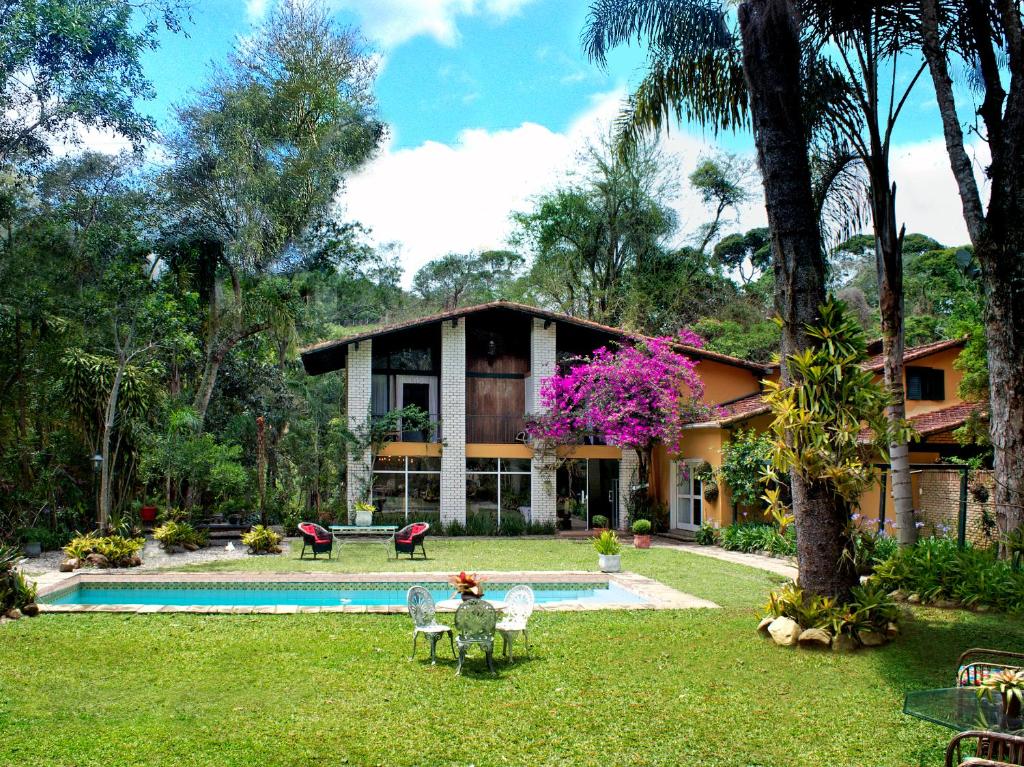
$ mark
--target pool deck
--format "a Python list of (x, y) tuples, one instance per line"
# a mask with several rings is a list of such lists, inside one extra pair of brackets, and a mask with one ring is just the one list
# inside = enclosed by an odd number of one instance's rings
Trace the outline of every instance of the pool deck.
[[(125, 583), (377, 583), (407, 584), (429, 582), (446, 583), (451, 574), (447, 572), (343, 573), (179, 573), (139, 573), (128, 576), (114, 573), (78, 572), (57, 582), (40, 586), (40, 597), (84, 584)], [(669, 610), (720, 607), (714, 603), (679, 591), (652, 579), (630, 572), (609, 574), (580, 571), (539, 571), (519, 572), (495, 571), (478, 574), (496, 583), (599, 583), (612, 582), (644, 599), (644, 603), (607, 603), (585, 604), (566, 602), (535, 605), (537, 611), (648, 610)], [(274, 606), (204, 606), (119, 604), (105, 605), (55, 604), (40, 601), (40, 610), (50, 613), (106, 612), (131, 613), (264, 614), (329, 613), (406, 613), (406, 605)]]

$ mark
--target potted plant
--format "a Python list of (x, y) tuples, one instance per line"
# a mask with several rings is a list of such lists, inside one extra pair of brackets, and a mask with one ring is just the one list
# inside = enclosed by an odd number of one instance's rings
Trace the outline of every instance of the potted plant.
[(607, 531), (609, 526), (609, 521), (607, 517), (603, 515), (594, 515), (591, 520), (591, 527), (596, 537)]
[(621, 571), (621, 545), (615, 531), (605, 530), (598, 537), (593, 538), (593, 545), (599, 556), (599, 569), (603, 572), (612, 573)]
[(633, 540), (635, 548), (642, 549), (649, 549), (651, 544), (651, 532), (652, 526), (650, 520), (644, 519), (638, 519), (632, 523)]
[(375, 508), (371, 503), (362, 502), (358, 502), (354, 505), (355, 513), (355, 525), (365, 527), (372, 525), (372, 518)]
[(474, 574), (467, 574), (464, 570), (459, 573), (449, 578), (449, 582), (454, 586), (458, 595), (465, 601), (472, 599), (480, 599), (483, 595), (483, 589), (482, 584), (485, 579)]
[(139, 515), (140, 519), (143, 524), (151, 524), (156, 522), (158, 513), (158, 509), (156, 505), (150, 502), (148, 503), (143, 503), (139, 509)]
[(1003, 669), (1003, 670), (991, 673), (987, 678), (983, 680), (978, 688), (978, 696), (994, 698), (1001, 700), (1003, 723), (1008, 724), (1010, 720), (1019, 720), (1022, 715), (1022, 703), (1024, 703), (1024, 670)]
[(36, 528), (28, 528), (24, 531), (23, 536), (25, 541), (24, 546), (24, 552), (26, 557), (31, 558), (38, 558), (42, 552), (42, 540)]

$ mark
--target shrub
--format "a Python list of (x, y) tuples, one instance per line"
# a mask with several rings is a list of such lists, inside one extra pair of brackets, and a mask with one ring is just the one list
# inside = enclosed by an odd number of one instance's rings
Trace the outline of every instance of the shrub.
[(33, 527), (23, 528), (17, 535), (22, 544), (33, 542), (39, 543), (43, 551), (53, 551), (61, 549), (71, 538), (73, 534), (61, 525), (54, 529), (46, 527)]
[(592, 544), (599, 555), (615, 555), (621, 553), (621, 544), (617, 535), (614, 531), (606, 530), (599, 535), (593, 538)]
[(770, 593), (765, 609), (766, 614), (772, 617), (789, 617), (803, 629), (814, 628), (828, 629), (833, 635), (845, 634), (860, 639), (862, 632), (871, 631), (885, 635), (888, 631), (890, 623), (897, 623), (899, 616), (899, 607), (880, 585), (871, 583), (854, 587), (851, 591), (851, 599), (846, 603), (839, 603), (833, 598), (807, 593), (794, 583), (789, 583)]
[(632, 525), (632, 532), (636, 535), (649, 535), (651, 532), (652, 526), (650, 521), (645, 519), (638, 519)]
[(275, 554), (281, 552), (280, 543), (282, 539), (281, 536), (272, 530), (262, 525), (255, 525), (249, 532), (242, 535), (241, 539), (242, 543), (248, 547), (250, 554)]
[(772, 445), (770, 437), (766, 434), (759, 434), (752, 430), (738, 430), (722, 448), (722, 461), (718, 474), (731, 490), (733, 502), (738, 505), (761, 507), (764, 489), (763, 478), (771, 463)]
[(597, 528), (609, 528), (609, 521), (607, 517), (603, 515), (594, 515), (591, 520), (592, 527)]
[(35, 602), (36, 596), (36, 589), (35, 584), (27, 580), (23, 574), (16, 571), (15, 567), (20, 558), (20, 553), (16, 548), (0, 545), (0, 614), (14, 608), (20, 609)]
[(100, 536), (96, 531), (85, 534), (77, 534), (64, 548), (64, 553), (68, 558), (78, 560), (81, 567), (88, 563), (87, 559), (91, 554), (99, 555), (106, 561), (97, 562), (98, 566), (120, 567), (131, 567), (141, 565), (141, 560), (138, 556), (145, 544), (145, 539), (118, 535)]
[(531, 522), (527, 524), (526, 535), (554, 535), (556, 531), (555, 523), (551, 522)]
[(696, 538), (695, 539), (698, 544), (706, 546), (715, 544), (717, 541), (717, 530), (709, 524), (705, 522), (700, 527), (696, 534)]
[(669, 522), (669, 510), (667, 504), (650, 497), (645, 489), (640, 489), (630, 494), (627, 503), (627, 519), (631, 523), (641, 519), (646, 519), (650, 521), (654, 532), (664, 532), (668, 530)]
[(526, 530), (526, 524), (523, 517), (517, 514), (511, 513), (502, 516), (501, 522), (497, 533), (502, 536), (520, 536), (525, 534)]
[(444, 529), (446, 535), (455, 537), (466, 536), (466, 528), (464, 524), (458, 520), (451, 520)]
[(467, 516), (465, 527), (466, 535), (473, 536), (492, 536), (498, 533), (497, 528), (496, 518), (488, 512), (475, 512)]
[(1010, 562), (998, 559), (994, 550), (979, 549), (969, 545), (960, 550), (955, 541), (945, 538), (925, 538), (910, 546), (898, 548), (891, 557), (876, 564), (873, 581), (887, 592), (899, 590), (909, 594), (917, 594), (924, 603), (941, 599), (955, 600), (970, 608), (983, 605), (1009, 612), (1024, 612), (1024, 573), (1014, 570)]
[(779, 556), (796, 556), (795, 527), (789, 526), (784, 534), (779, 532), (774, 526), (766, 523), (735, 523), (722, 529), (720, 533), (720, 545), (727, 550), (749, 552), (766, 551)]
[(154, 531), (153, 536), (165, 550), (170, 551), (178, 547), (194, 549), (207, 545), (208, 534), (204, 531), (199, 531), (187, 522), (168, 521)]

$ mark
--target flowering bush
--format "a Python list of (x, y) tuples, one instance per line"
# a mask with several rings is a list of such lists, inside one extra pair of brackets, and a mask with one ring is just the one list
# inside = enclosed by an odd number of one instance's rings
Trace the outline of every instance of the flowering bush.
[(485, 579), (474, 574), (471, 575), (462, 570), (459, 574), (449, 577), (449, 581), (455, 588), (457, 593), (461, 595), (469, 595), (479, 598), (483, 596), (483, 589), (482, 584)]
[(696, 362), (676, 350), (676, 342), (701, 347), (702, 339), (688, 331), (681, 331), (677, 338), (663, 337), (644, 340), (612, 350), (605, 347), (599, 348), (588, 358), (579, 358), (569, 369), (546, 380), (541, 387), (541, 404), (545, 412), (530, 419), (526, 430), (534, 441), (553, 444), (577, 444), (592, 436), (598, 436), (611, 445), (636, 451), (639, 459), (640, 483), (646, 480), (653, 445), (661, 441), (671, 454), (679, 451), (684, 425), (707, 418), (713, 411), (700, 401), (705, 388), (696, 371)]

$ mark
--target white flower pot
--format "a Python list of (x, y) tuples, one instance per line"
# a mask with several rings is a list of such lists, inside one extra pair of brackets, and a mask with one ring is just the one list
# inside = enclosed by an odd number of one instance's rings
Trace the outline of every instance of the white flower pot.
[(355, 516), (355, 524), (358, 526), (367, 527), (372, 525), (372, 517), (373, 513), (369, 511), (356, 511)]
[(621, 572), (621, 555), (619, 554), (611, 555), (599, 554), (599, 568), (602, 572), (611, 573)]

